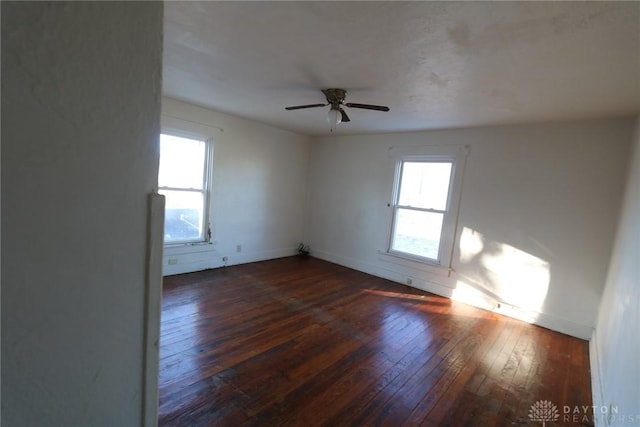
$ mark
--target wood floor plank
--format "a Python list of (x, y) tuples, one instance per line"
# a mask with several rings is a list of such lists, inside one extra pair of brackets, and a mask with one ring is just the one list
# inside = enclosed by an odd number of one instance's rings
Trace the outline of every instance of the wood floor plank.
[(586, 342), (313, 258), (292, 257), (164, 278), (161, 328), (159, 426), (367, 426), (510, 425), (527, 423), (529, 407), (537, 400), (551, 400), (560, 408), (564, 405), (591, 406), (588, 349)]
[(499, 318), (492, 321), (485, 322), (481, 333), (475, 336), (479, 341), (473, 354), (469, 355), (462, 369), (448, 373), (454, 376), (448, 381), (440, 383), (438, 389), (426, 390), (425, 398), (416, 406), (405, 425), (419, 425), (429, 418), (431, 422), (444, 423), (452, 418), (452, 414), (448, 411), (459, 410), (460, 400), (464, 388), (477, 372), (481, 361), (496, 342), (504, 327), (504, 322), (499, 322)]

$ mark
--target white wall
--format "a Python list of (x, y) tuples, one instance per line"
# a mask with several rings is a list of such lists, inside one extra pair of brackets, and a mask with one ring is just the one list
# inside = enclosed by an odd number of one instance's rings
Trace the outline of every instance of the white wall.
[(143, 424), (143, 377), (147, 220), (147, 198), (157, 185), (160, 121), (163, 3), (70, 3), (2, 2), (2, 178), (2, 425), (7, 426), (138, 426)]
[[(214, 155), (211, 221), (214, 245), (167, 247), (164, 254), (163, 270), (166, 275), (293, 255), (303, 238), (310, 141), (308, 137), (248, 120), (231, 116), (169, 98), (163, 98), (162, 123), (164, 129), (177, 130), (214, 138)], [(228, 262), (223, 262), (222, 257), (228, 257)], [(239, 244), (242, 252), (236, 251)]]
[[(452, 296), (490, 309), (501, 303), (499, 311), (586, 339), (590, 338), (604, 281), (621, 200), (632, 128), (630, 119), (557, 124), (452, 130), (397, 134), (318, 138), (312, 145), (310, 172), (307, 240), (316, 256), (400, 282), (411, 277), (414, 286), (447, 296)], [(427, 267), (380, 254), (387, 249), (391, 210), (387, 206), (391, 194), (393, 165), (387, 153), (387, 148), (445, 144), (468, 145), (470, 149), (465, 170), (456, 247), (452, 266), (455, 272), (448, 278), (446, 270)], [(464, 233), (462, 251), (458, 242)]]
[[(596, 329), (593, 336), (590, 349), (594, 403), (599, 406), (615, 405), (619, 408), (617, 416), (608, 424), (606, 419), (601, 419), (600, 425), (620, 425), (640, 423), (640, 259), (640, 116), (636, 121), (633, 152), (624, 201), (604, 292), (599, 312)], [(624, 422), (623, 416), (635, 417), (634, 423)]]

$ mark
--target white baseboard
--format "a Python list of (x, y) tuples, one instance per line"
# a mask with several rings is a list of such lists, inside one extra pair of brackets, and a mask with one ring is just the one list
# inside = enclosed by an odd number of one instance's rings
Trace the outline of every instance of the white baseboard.
[[(451, 280), (441, 272), (419, 271), (410, 266), (388, 262), (368, 263), (355, 259), (320, 250), (313, 250), (312, 256), (378, 277), (426, 291), (443, 297), (452, 298), (455, 288), (455, 280)], [(221, 256), (212, 247), (209, 251), (190, 254), (185, 254), (179, 258), (179, 264), (170, 265), (165, 262), (169, 257), (166, 253), (163, 268), (163, 276), (187, 273), (209, 269), (279, 258), (295, 255), (298, 249), (292, 247), (251, 253), (238, 253), (228, 256), (227, 261), (223, 261)], [(539, 312), (533, 312), (501, 302), (500, 307), (497, 307), (497, 301), (492, 302), (490, 297), (473, 300), (464, 300), (463, 302), (480, 308), (485, 309), (572, 336), (587, 340), (591, 339), (593, 330), (591, 326), (579, 324), (550, 314)], [(412, 283), (407, 285), (407, 278), (412, 278)]]
[[(602, 408), (606, 406), (604, 396), (604, 391), (602, 388), (599, 353), (597, 349), (597, 330), (594, 330), (589, 343), (589, 354), (590, 366), (591, 380), (592, 398), (594, 407)], [(594, 422), (595, 427), (606, 427), (610, 426), (608, 418), (602, 414), (595, 413)]]
[(219, 256), (215, 245), (200, 244), (202, 245), (169, 246), (165, 248), (163, 259), (162, 272), (163, 276), (174, 275), (204, 270), (216, 267)]
[[(171, 256), (165, 255), (165, 262), (163, 266), (163, 276), (167, 276), (188, 273), (227, 266), (236, 265), (267, 260), (291, 256), (297, 254), (297, 248), (290, 247), (273, 250), (248, 253), (238, 253), (228, 257), (227, 261), (223, 261), (222, 257), (214, 250), (206, 252), (199, 252), (195, 254), (186, 254), (182, 256)], [(178, 260), (178, 264), (167, 264), (168, 257)]]
[(373, 265), (356, 260), (356, 259), (345, 257), (327, 252), (323, 251), (319, 251), (314, 249), (311, 253), (311, 256), (327, 261), (363, 272), (374, 275), (377, 275), (373, 273), (375, 267)]
[[(452, 298), (455, 287), (454, 281), (449, 281), (441, 274), (429, 274), (424, 272), (416, 276), (415, 269), (405, 268), (401, 264), (396, 265), (382, 261), (379, 265), (367, 263), (351, 258), (320, 250), (313, 250), (312, 256), (350, 268), (369, 274), (436, 294), (443, 297)], [(497, 313), (585, 340), (591, 340), (593, 326), (579, 324), (572, 321), (549, 314), (540, 312), (532, 312), (524, 309), (500, 302), (500, 308), (496, 308), (498, 301), (491, 302), (489, 297), (475, 301), (467, 300), (462, 302), (484, 309), (492, 310)], [(413, 282), (410, 286), (405, 282), (408, 277), (413, 277)]]
[(593, 327), (581, 324), (543, 312), (532, 311), (524, 309), (501, 302), (501, 307), (493, 310), (495, 312), (501, 314), (558, 332), (588, 341), (590, 340), (593, 332)]
[(412, 282), (410, 285), (406, 283), (407, 274), (384, 268), (378, 268), (376, 276), (398, 283), (415, 288), (441, 296), (451, 298), (453, 289), (433, 281), (412, 277)]
[(297, 254), (297, 248), (290, 247), (292, 248), (283, 248), (272, 250), (248, 253), (237, 253), (229, 257), (228, 261), (217, 266), (228, 266), (268, 260), (292, 256)]
[(165, 263), (163, 266), (163, 276), (167, 276), (181, 274), (205, 270), (207, 269), (216, 268), (216, 263), (214, 259), (210, 260), (204, 260), (188, 261), (184, 261), (178, 264), (173, 265), (169, 265)]
[[(393, 270), (389, 268), (363, 262), (322, 251), (313, 250), (312, 256), (337, 264), (363, 272), (378, 277), (409, 286), (449, 298), (451, 297), (453, 289), (439, 283), (433, 281), (416, 278), (413, 271), (409, 274)], [(410, 286), (405, 282), (408, 276), (413, 277), (413, 282)]]

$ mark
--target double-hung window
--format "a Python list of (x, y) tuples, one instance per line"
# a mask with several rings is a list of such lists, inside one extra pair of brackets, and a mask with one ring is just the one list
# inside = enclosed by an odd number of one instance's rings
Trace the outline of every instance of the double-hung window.
[(389, 253), (439, 265), (445, 265), (449, 263), (452, 253), (458, 210), (459, 193), (461, 188), (462, 169), (466, 152), (465, 147), (421, 147), (395, 157), (395, 176), (393, 196), (393, 215), (389, 246)]
[(159, 193), (165, 196), (164, 244), (175, 244), (203, 242), (209, 240), (208, 214), (211, 146), (211, 140), (186, 137), (161, 133), (160, 142)]

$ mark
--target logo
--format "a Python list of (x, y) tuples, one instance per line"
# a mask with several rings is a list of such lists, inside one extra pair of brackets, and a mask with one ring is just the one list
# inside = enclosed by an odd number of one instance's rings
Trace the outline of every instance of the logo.
[(529, 411), (529, 418), (533, 421), (538, 421), (542, 422), (542, 426), (544, 427), (546, 422), (559, 420), (558, 419), (560, 415), (557, 408), (551, 401), (545, 400), (539, 400), (532, 405)]

